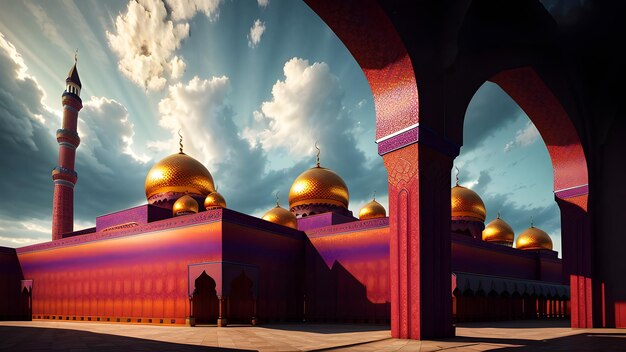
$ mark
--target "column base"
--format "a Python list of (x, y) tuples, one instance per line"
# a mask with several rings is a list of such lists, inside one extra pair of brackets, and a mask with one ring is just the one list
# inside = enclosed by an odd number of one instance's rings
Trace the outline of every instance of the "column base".
[(192, 327), (196, 325), (194, 317), (187, 317), (185, 320), (185, 325), (188, 326)]
[(225, 318), (218, 318), (217, 321), (217, 326), (220, 327), (226, 327), (227, 325), (227, 319)]

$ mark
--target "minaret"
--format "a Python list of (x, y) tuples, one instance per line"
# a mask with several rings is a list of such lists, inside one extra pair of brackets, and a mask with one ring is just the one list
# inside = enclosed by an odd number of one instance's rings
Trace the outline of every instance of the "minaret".
[(74, 169), (75, 165), (75, 153), (80, 141), (77, 131), (78, 114), (82, 107), (82, 101), (80, 97), (80, 91), (82, 87), (76, 67), (77, 59), (75, 55), (75, 62), (68, 74), (65, 91), (62, 95), (63, 117), (62, 128), (57, 130), (56, 135), (59, 146), (59, 151), (58, 166), (53, 169), (52, 174), (52, 178), (54, 182), (54, 191), (52, 217), (52, 240), (56, 240), (61, 239), (63, 234), (68, 233), (73, 231), (73, 206), (74, 186), (77, 180), (77, 174)]

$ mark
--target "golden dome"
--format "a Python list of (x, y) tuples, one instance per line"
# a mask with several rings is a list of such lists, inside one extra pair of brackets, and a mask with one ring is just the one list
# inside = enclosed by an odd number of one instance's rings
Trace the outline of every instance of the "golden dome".
[(299, 205), (308, 204), (330, 204), (339, 206), (344, 208), (348, 208), (349, 200), (349, 191), (343, 179), (333, 171), (329, 169), (321, 167), (319, 165), (305, 171), (297, 177), (290, 188), (289, 197), (289, 205), (291, 209)]
[(534, 250), (545, 249), (552, 250), (553, 246), (552, 240), (548, 234), (544, 231), (531, 225), (532, 226), (520, 234), (516, 241), (515, 248), (523, 250)]
[(188, 195), (183, 195), (175, 202), (172, 208), (173, 215), (176, 216), (197, 213), (199, 209), (198, 203), (195, 199)]
[(206, 167), (192, 157), (181, 152), (166, 157), (155, 164), (148, 173), (145, 180), (145, 190), (146, 196), (149, 201), (151, 197), (169, 192), (186, 193), (205, 196), (215, 191), (213, 179)]
[(386, 217), (386, 211), (384, 207), (374, 199), (362, 207), (359, 213), (359, 220), (363, 220)]
[(224, 198), (221, 194), (216, 191), (211, 193), (206, 197), (204, 202), (204, 206), (206, 210), (218, 208), (226, 208), (226, 202)]
[(264, 220), (278, 224), (295, 229), (297, 229), (297, 220), (295, 215), (288, 210), (281, 207), (278, 204), (261, 217)]
[(478, 194), (471, 190), (457, 184), (457, 185), (451, 188), (451, 203), (452, 217), (465, 217), (472, 218), (479, 221), (484, 222), (486, 218), (486, 209), (482, 200)]
[(485, 228), (482, 233), (482, 240), (488, 242), (493, 242), (501, 244), (505, 243), (511, 246), (514, 240), (514, 232), (512, 228), (504, 221), (503, 221), (498, 214), (498, 217), (489, 223)]

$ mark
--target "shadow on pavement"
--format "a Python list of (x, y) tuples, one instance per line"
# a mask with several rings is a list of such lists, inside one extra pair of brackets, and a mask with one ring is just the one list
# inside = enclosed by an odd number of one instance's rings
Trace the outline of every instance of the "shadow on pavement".
[(506, 321), (484, 322), (471, 322), (457, 323), (456, 326), (462, 328), (500, 328), (510, 329), (518, 328), (522, 329), (549, 328), (566, 328), (570, 327), (570, 319), (548, 319), (546, 320), (518, 320)]
[(621, 352), (626, 351), (626, 333), (581, 333), (579, 334), (543, 340), (539, 340), (508, 338), (478, 337), (466, 337), (460, 336), (446, 341), (463, 342), (469, 344), (499, 345), (506, 344), (519, 346), (512, 346), (499, 348), (495, 347), (489, 351), (508, 352), (515, 352), (548, 351), (552, 352), (559, 351), (594, 351)]
[(84, 351), (168, 351), (185, 352), (208, 351), (251, 351), (253, 350), (234, 349), (182, 344), (105, 334), (77, 330), (54, 328), (26, 327), (0, 326), (0, 351)]
[(311, 324), (305, 323), (295, 324), (263, 324), (258, 326), (260, 327), (270, 329), (289, 331), (307, 332), (311, 333), (328, 334), (363, 332), (384, 331), (390, 330), (390, 325), (347, 324), (349, 323), (343, 324), (336, 323), (328, 324)]

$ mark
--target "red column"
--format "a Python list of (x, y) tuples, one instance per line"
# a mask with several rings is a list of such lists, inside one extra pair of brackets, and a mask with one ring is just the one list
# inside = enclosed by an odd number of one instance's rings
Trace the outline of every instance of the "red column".
[(567, 198), (557, 192), (555, 199), (561, 210), (562, 249), (564, 277), (569, 278), (571, 297), (571, 328), (593, 328), (592, 273), (592, 254), (593, 246), (587, 209), (587, 194), (578, 195)]
[(382, 155), (388, 172), (389, 183), (390, 245), (390, 272), (392, 336), (396, 338), (424, 339), (453, 336), (452, 311), (450, 296), (451, 286), (450, 187), (450, 173), (453, 158), (421, 143), (415, 143)]
[(77, 127), (78, 113), (82, 107), (82, 102), (79, 96), (72, 93), (65, 92), (62, 97), (63, 113), (63, 121), (62, 128), (57, 131), (56, 135), (59, 146), (59, 151), (58, 166), (53, 169), (52, 176), (54, 183), (53, 208), (52, 219), (52, 239), (55, 240), (61, 239), (63, 234), (73, 231), (73, 204), (74, 186), (77, 180), (77, 174), (74, 169), (75, 165), (75, 151), (80, 143), (80, 139), (77, 133)]

